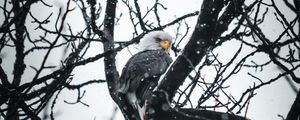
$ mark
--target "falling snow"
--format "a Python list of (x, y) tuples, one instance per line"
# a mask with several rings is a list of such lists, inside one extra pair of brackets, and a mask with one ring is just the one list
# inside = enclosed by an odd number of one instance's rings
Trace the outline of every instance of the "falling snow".
[(162, 107), (163, 112), (164, 111), (168, 111), (170, 109), (168, 104), (163, 104)]
[(148, 111), (149, 114), (154, 114), (155, 113), (155, 109), (151, 108), (149, 108)]
[(144, 77), (147, 78), (149, 77), (149, 73), (147, 71), (145, 74), (144, 72)]

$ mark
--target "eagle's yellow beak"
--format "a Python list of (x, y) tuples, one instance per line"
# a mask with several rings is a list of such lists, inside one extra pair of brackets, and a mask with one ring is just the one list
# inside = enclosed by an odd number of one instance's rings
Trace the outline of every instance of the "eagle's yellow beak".
[(167, 52), (169, 52), (170, 42), (167, 40), (162, 40), (160, 43), (161, 48), (162, 48)]

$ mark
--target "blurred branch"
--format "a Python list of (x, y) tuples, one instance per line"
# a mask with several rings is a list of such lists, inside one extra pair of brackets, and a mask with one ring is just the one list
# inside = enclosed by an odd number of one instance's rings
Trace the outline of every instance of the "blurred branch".
[(107, 81), (104, 80), (90, 80), (81, 84), (75, 85), (65, 84), (65, 87), (69, 89), (78, 89), (91, 84), (98, 83), (103, 83)]
[(134, 2), (136, 10), (136, 15), (139, 21), (139, 23), (141, 27), (142, 30), (144, 31), (148, 31), (146, 27), (145, 28), (145, 24), (141, 16), (141, 13), (140, 8), (138, 2), (138, 0), (134, 0)]

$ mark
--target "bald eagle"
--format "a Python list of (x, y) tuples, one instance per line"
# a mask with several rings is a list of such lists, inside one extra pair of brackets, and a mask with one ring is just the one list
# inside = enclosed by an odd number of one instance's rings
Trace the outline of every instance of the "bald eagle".
[(139, 44), (140, 50), (137, 54), (133, 55), (128, 61), (123, 69), (119, 80), (118, 89), (119, 92), (125, 94), (128, 100), (135, 108), (139, 107), (143, 107), (144, 104), (151, 94), (152, 90), (157, 86), (159, 78), (166, 70), (172, 61), (171, 57), (169, 55), (170, 46), (172, 42), (172, 37), (168, 33), (161, 31), (155, 31), (147, 34), (141, 39)]

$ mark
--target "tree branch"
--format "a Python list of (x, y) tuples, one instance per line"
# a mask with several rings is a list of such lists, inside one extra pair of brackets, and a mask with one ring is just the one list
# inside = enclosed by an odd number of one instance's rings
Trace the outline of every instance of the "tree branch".
[[(226, 26), (222, 24), (222, 26), (216, 26), (220, 23), (216, 20), (218, 20), (218, 16), (222, 8), (226, 4), (222, 1), (215, 1), (205, 0), (202, 5), (201, 12), (198, 18), (197, 25), (189, 41), (185, 47), (183, 51), (182, 55), (178, 56), (178, 57), (171, 67), (167, 72), (162, 82), (158, 87), (159, 91), (160, 90), (166, 91), (169, 95), (169, 100), (171, 100), (175, 94), (176, 91), (179, 87), (184, 81), (187, 76), (191, 71), (200, 61), (206, 54), (208, 49), (214, 45), (216, 40), (216, 36), (216, 32), (214, 32), (215, 28), (218, 28), (219, 30), (217, 35), (219, 35), (226, 30)], [(228, 22), (223, 23), (228, 25), (238, 14), (232, 14), (231, 13), (232, 17), (226, 17)], [(235, 3), (231, 2), (228, 8), (236, 7)], [(230, 11), (238, 13), (238, 9), (233, 9), (236, 11)]]
[[(201, 7), (200, 14), (198, 18), (196, 28), (195, 28), (189, 41), (185, 47), (182, 54), (178, 56), (176, 60), (171, 66), (162, 80), (157, 89), (155, 96), (165, 96), (163, 97), (153, 97), (149, 104), (148, 113), (153, 109), (159, 114), (153, 115), (148, 115), (150, 118), (157, 119), (165, 118), (170, 119), (174, 119), (179, 117), (183, 118), (199, 120), (205, 120), (205, 118), (202, 118), (195, 114), (192, 117), (187, 114), (182, 117), (180, 111), (171, 109), (170, 104), (165, 104), (171, 101), (180, 85), (182, 85), (186, 78), (189, 74), (206, 54), (210, 48), (214, 46), (216, 41), (220, 36), (227, 28), (233, 19), (239, 15), (241, 8), (236, 6), (242, 6), (243, 1), (235, 2), (237, 1), (231, 1), (228, 6), (226, 12), (221, 15), (221, 19), (217, 20), (222, 9), (228, 2), (222, 1), (218, 1), (204, 0)], [(156, 106), (167, 106), (166, 109)], [(165, 103), (161, 102), (165, 101)]]
[(300, 91), (298, 91), (298, 93), (292, 106), (289, 112), (288, 113), (287, 118), (286, 116), (286, 120), (297, 120), (299, 118), (300, 114)]

